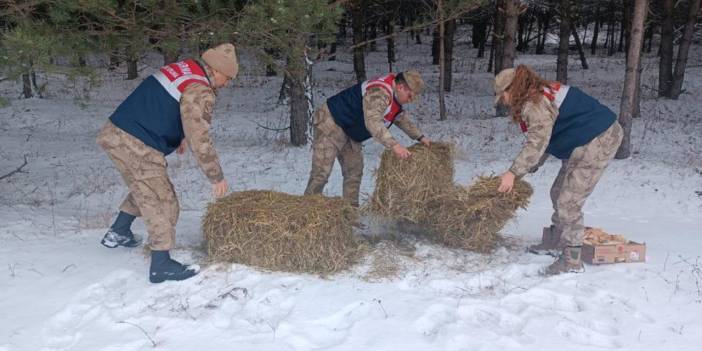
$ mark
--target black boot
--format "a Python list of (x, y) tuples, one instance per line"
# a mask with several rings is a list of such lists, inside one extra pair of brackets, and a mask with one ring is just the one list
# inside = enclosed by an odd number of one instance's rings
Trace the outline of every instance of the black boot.
[(558, 257), (560, 253), (563, 249), (564, 245), (561, 241), (561, 231), (553, 225), (549, 227), (543, 227), (542, 242), (534, 245), (528, 246), (527, 251), (534, 254), (541, 255), (549, 255), (554, 257)]
[(119, 233), (115, 231), (111, 228), (104, 236), (102, 240), (101, 239), (101, 244), (109, 248), (115, 248), (119, 246), (130, 247), (138, 247), (141, 243), (141, 238), (130, 231)]
[(160, 283), (167, 280), (171, 280), (178, 281), (187, 279), (194, 276), (199, 273), (199, 265), (184, 265), (170, 258), (169, 251), (151, 251), (151, 261), (149, 279), (151, 283)]
[(101, 241), (101, 244), (109, 248), (115, 248), (119, 246), (134, 247), (141, 245), (141, 238), (133, 233), (130, 228), (135, 218), (133, 215), (120, 211), (120, 212), (111, 228), (110, 228)]

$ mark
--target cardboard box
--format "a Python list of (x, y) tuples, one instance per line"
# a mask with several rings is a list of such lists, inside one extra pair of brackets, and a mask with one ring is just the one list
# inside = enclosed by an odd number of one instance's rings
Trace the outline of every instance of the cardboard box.
[[(598, 264), (621, 263), (638, 262), (645, 262), (645, 258), (646, 248), (645, 243), (642, 244), (631, 241), (624, 243), (592, 244), (583, 243), (582, 258), (584, 262), (595, 265)], [(542, 233), (542, 242), (555, 246), (559, 243), (560, 237), (553, 232), (550, 227), (544, 227)]]
[(583, 261), (589, 264), (628, 263), (631, 262), (645, 262), (645, 258), (646, 248), (645, 243), (642, 244), (631, 241), (627, 243), (607, 244), (590, 245), (592, 244), (584, 244), (582, 250), (582, 257)]

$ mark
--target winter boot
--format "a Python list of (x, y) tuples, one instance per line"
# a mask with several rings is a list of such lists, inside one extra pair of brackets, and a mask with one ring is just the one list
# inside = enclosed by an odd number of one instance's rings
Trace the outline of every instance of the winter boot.
[(102, 240), (101, 239), (101, 244), (109, 248), (115, 248), (119, 246), (130, 247), (136, 247), (140, 245), (142, 241), (140, 237), (131, 232), (131, 230), (124, 231), (121, 233), (116, 232), (111, 228), (104, 236)]
[(151, 283), (160, 283), (169, 280), (179, 281), (187, 279), (194, 276), (199, 273), (200, 267), (197, 265), (184, 265), (170, 258), (169, 251), (151, 251), (151, 261), (149, 279)]
[(544, 272), (545, 275), (555, 275), (563, 273), (581, 273), (585, 270), (581, 258), (582, 246), (566, 246), (556, 261), (546, 268)]
[(119, 246), (132, 247), (138, 246), (141, 242), (141, 238), (133, 234), (130, 228), (132, 223), (136, 217), (135, 216), (122, 211), (120, 211), (114, 223), (102, 239), (101, 244), (109, 248), (115, 248)]
[(551, 225), (550, 227), (543, 227), (542, 242), (538, 244), (529, 246), (527, 249), (528, 252), (539, 255), (550, 255), (556, 257), (559, 255), (563, 248), (560, 244), (561, 235), (559, 230), (557, 230), (555, 226)]

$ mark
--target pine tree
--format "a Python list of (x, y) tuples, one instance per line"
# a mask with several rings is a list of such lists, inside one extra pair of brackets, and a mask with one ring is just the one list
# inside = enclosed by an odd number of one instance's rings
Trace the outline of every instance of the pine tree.
[[(332, 43), (336, 36), (336, 23), (342, 12), (339, 6), (330, 4), (325, 0), (261, 0), (246, 6), (238, 26), (239, 37), (242, 43), (256, 52), (263, 62), (275, 65), (284, 73), (289, 88), (290, 98), (290, 131), (291, 143), (296, 146), (305, 145), (309, 138), (309, 126), (313, 109), (312, 82), (312, 66), (316, 55), (314, 51), (317, 46), (314, 42)], [(281, 59), (272, 56), (264, 48), (269, 48), (280, 53)]]

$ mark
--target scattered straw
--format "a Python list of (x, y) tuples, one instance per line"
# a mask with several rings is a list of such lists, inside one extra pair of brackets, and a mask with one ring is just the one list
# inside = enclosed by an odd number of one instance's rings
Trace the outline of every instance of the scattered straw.
[(357, 220), (357, 210), (340, 198), (328, 198), (320, 195), (298, 196), (270, 191), (253, 190), (233, 193), (209, 205), (202, 226), (208, 253), (211, 260), (238, 263), (279, 271), (319, 273), (332, 273), (346, 269), (356, 262), (362, 252), (361, 244), (352, 232), (352, 223)]
[(499, 232), (514, 215), (518, 208), (525, 208), (533, 191), (529, 184), (520, 180), (515, 181), (513, 190), (509, 193), (500, 193), (496, 191), (501, 180), (497, 177), (479, 177), (470, 187), (456, 186), (438, 196), (427, 205), (432, 214), (425, 222), (431, 233), (435, 236), (436, 240), (448, 246), (466, 249), (479, 252), (490, 252), (501, 240)]

